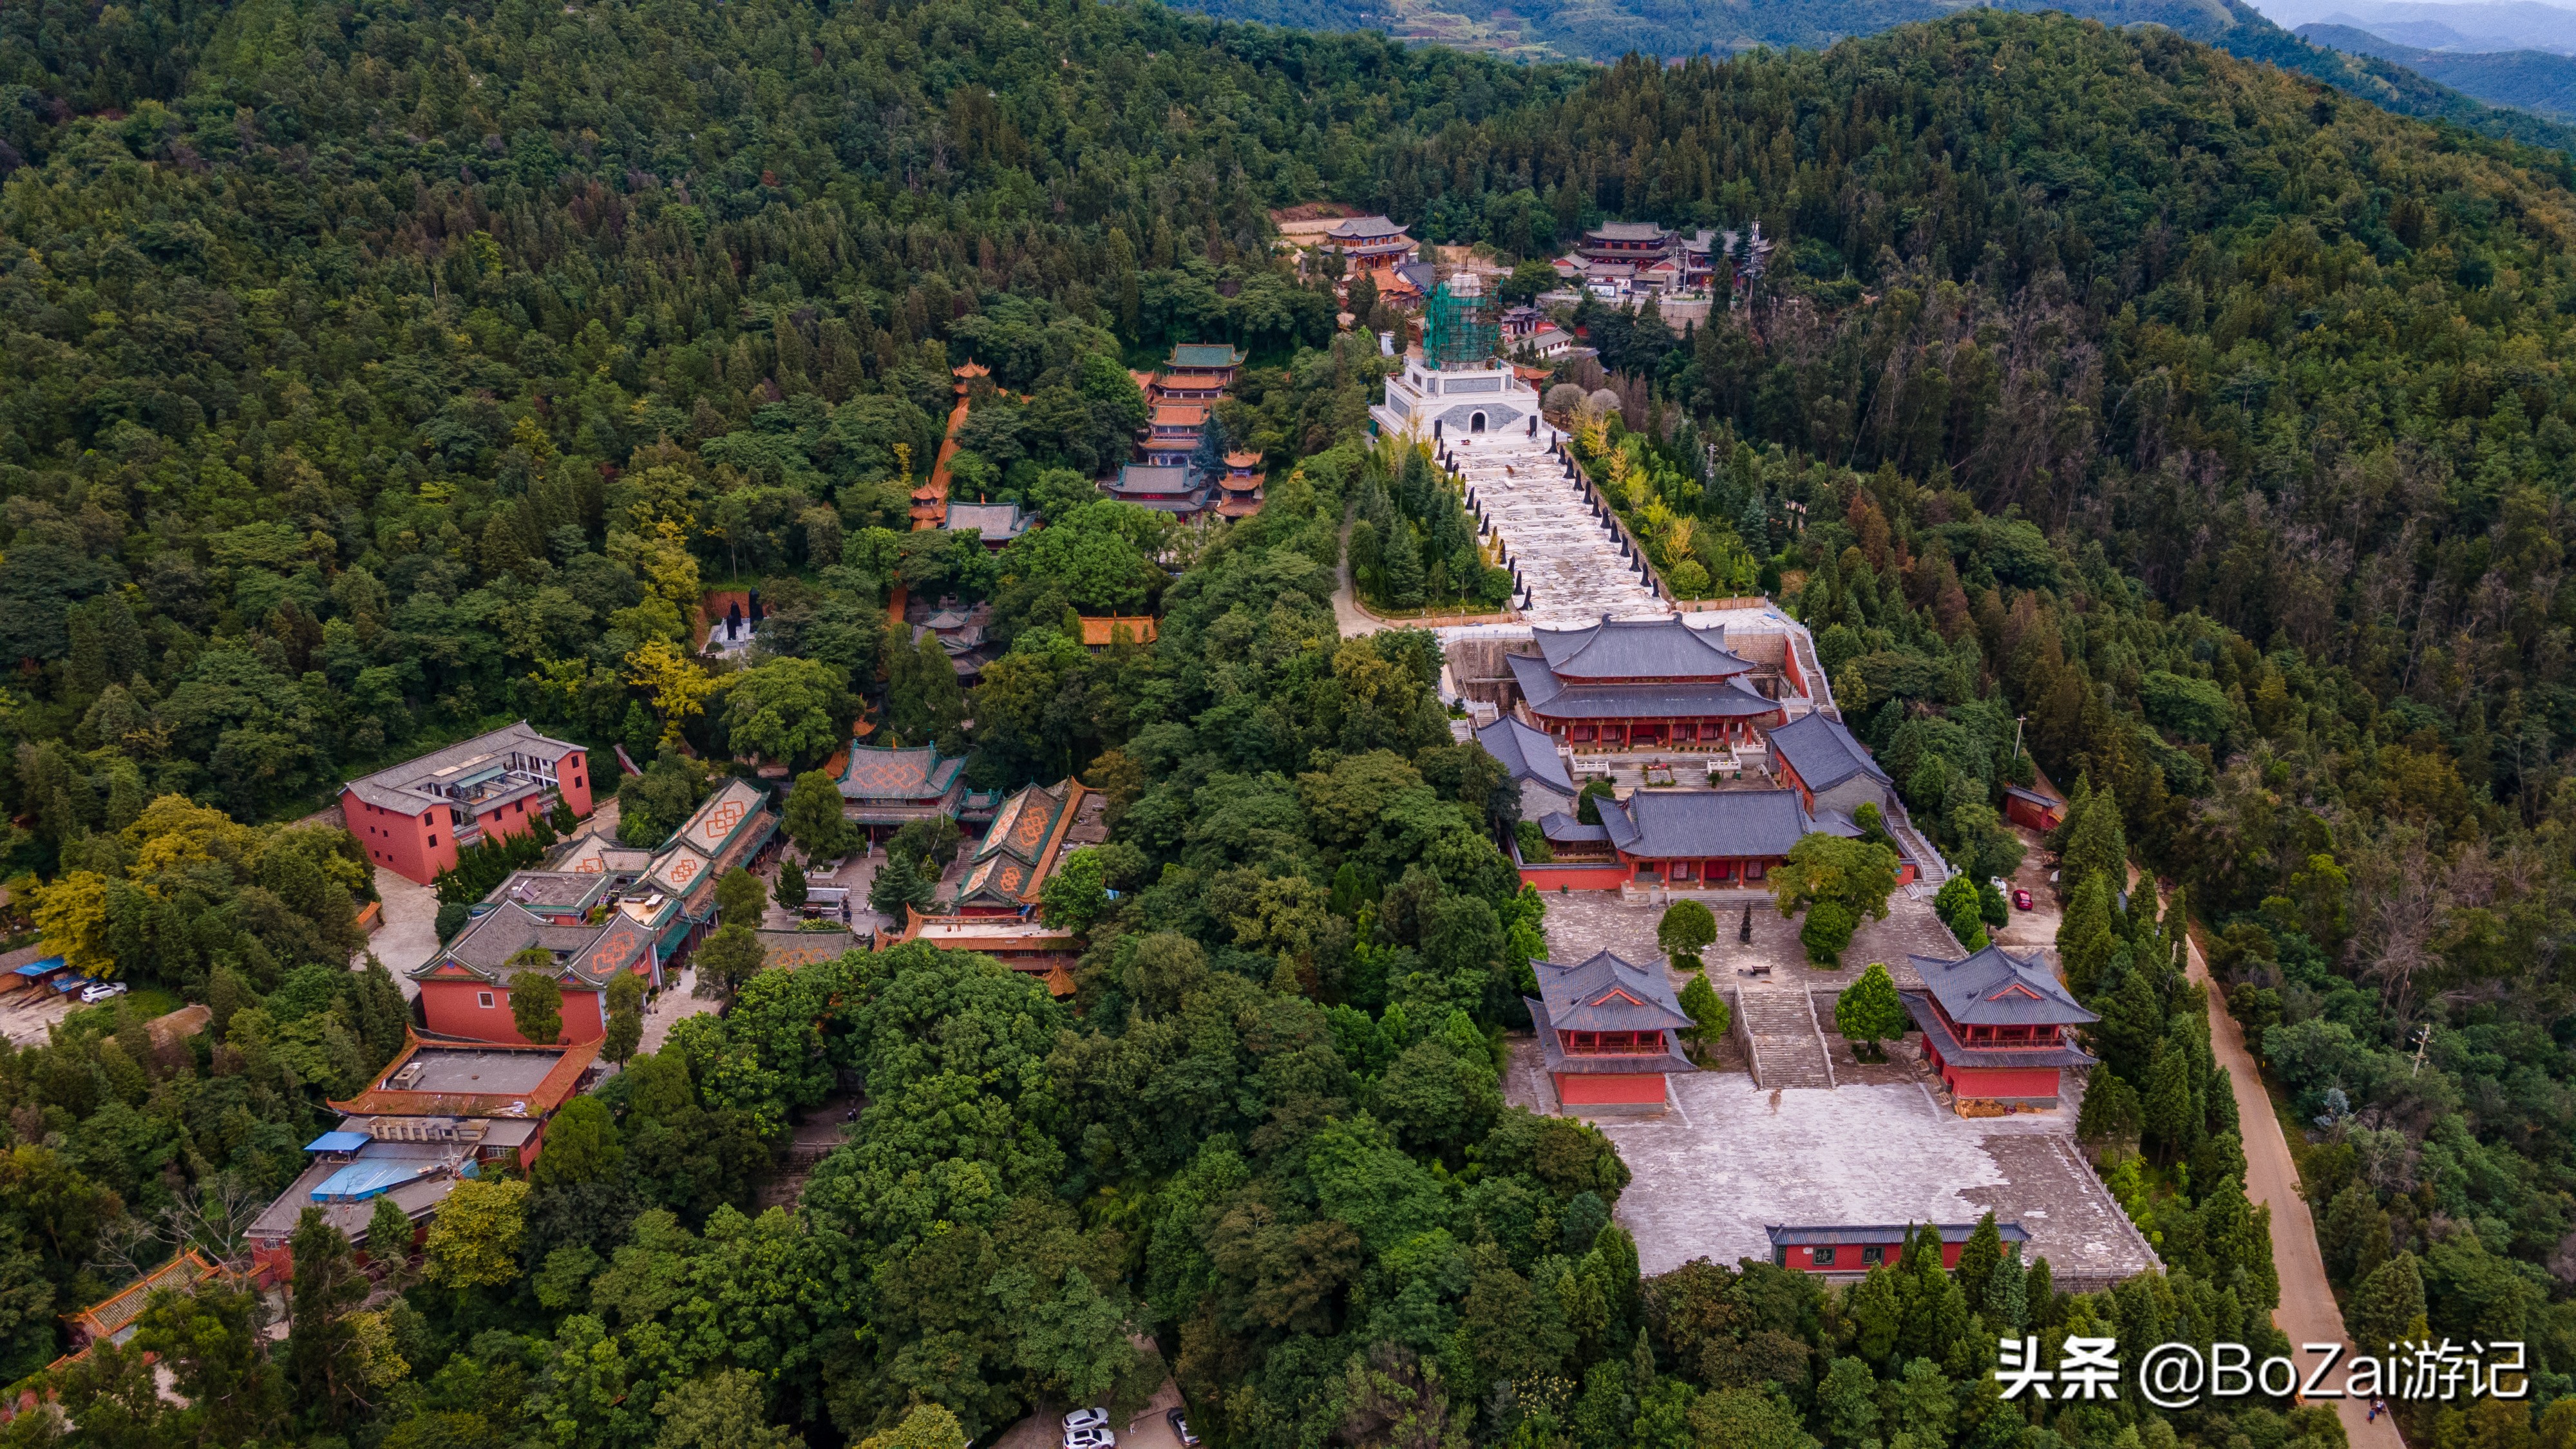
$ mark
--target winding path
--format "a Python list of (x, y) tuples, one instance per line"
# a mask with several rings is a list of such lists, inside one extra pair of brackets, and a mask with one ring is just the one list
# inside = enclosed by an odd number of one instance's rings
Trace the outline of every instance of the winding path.
[[(2222, 994), (2211, 979), (2196, 938), (2187, 940), (2187, 974), (2208, 988), (2212, 1045), (2216, 1061), (2229, 1071), (2247, 1163), (2246, 1195), (2254, 1202), (2269, 1207), (2272, 1246), (2281, 1299), (2273, 1320), (2294, 1346), (2311, 1342), (2347, 1342), (2346, 1328), (2326, 1277), (2310, 1207), (2299, 1187), (2297, 1171), (2280, 1122), (2238, 1022), (2225, 1007)], [(2370, 1421), (2363, 1401), (2333, 1400), (2352, 1449), (2405, 1449), (2392, 1417)], [(2299, 1354), (2303, 1372), (2313, 1360)]]
[(1357, 604), (1354, 583), (1348, 553), (1351, 524), (1347, 522), (1342, 527), (1338, 583), (1331, 600), (1340, 638), (1353, 638), (1377, 632), (1383, 625)]

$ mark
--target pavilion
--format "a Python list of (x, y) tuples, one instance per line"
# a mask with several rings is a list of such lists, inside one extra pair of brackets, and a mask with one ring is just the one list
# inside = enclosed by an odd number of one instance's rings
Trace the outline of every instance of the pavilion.
[(2046, 1109), (2059, 1105), (2062, 1069), (2090, 1066), (2096, 1059), (2067, 1038), (2066, 1028), (2094, 1023), (2100, 1018), (2079, 1004), (2039, 956), (2018, 957), (1991, 945), (1958, 961), (1911, 956), (1927, 989), (1901, 993), (1909, 1014), (1924, 1034), (1927, 1061), (1960, 1103), (1990, 1101), (2007, 1106)]
[(1672, 1032), (1694, 1024), (1681, 1008), (1667, 973), (1660, 966), (1639, 966), (1605, 951), (1577, 964), (1533, 962), (1541, 996), (1526, 1000), (1559, 1101), (1568, 1109), (1660, 1110), (1667, 1098), (1667, 1074), (1696, 1071), (1681, 1054)]
[(846, 768), (836, 784), (845, 803), (844, 818), (868, 829), (872, 838), (917, 820), (960, 816), (965, 798), (962, 758), (943, 756), (936, 746), (905, 748), (870, 747), (852, 744)]

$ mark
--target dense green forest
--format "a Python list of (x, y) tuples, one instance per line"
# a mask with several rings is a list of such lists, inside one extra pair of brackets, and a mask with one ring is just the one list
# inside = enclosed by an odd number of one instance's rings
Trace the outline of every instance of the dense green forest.
[[(1757, 5), (1738, 0), (1526, 0), (1506, 5), (1487, 0), (1416, 0), (1400, 6), (1381, 0), (1185, 0), (1189, 8), (1227, 19), (1329, 30), (1362, 30), (1446, 38), (1522, 54), (1613, 62), (1633, 52), (1667, 58), (1795, 47), (1813, 49), (1956, 12), (1962, 0), (1803, 0)], [(2369, 37), (2370, 44), (2289, 33), (2242, 0), (2013, 0), (2002, 8), (2059, 11), (2113, 26), (2157, 26), (2247, 58), (2320, 80), (2395, 112), (2448, 122), (2475, 134), (2576, 152), (2576, 135), (2555, 95), (2563, 57), (2529, 53), (2514, 57), (2417, 51)]]
[[(2555, 953), (2571, 926), (2569, 487), (2576, 485), (2575, 278), (2564, 158), (2421, 124), (2170, 34), (1982, 10), (1818, 53), (1558, 69), (1096, 4), (250, 4), (0, 10), (0, 327), (0, 627), (22, 663), (5, 696), (10, 867), (47, 939), (91, 967), (212, 1008), (208, 1031), (162, 1043), (129, 999), (0, 1058), (0, 1343), (13, 1381), (53, 1359), (61, 1315), (188, 1243), (223, 1252), (401, 1033), (391, 979), (345, 969), (371, 883), (346, 833), (296, 822), (348, 774), (512, 717), (655, 761), (625, 805), (666, 826), (736, 756), (815, 763), (860, 699), (896, 735), (971, 749), (979, 785), (1082, 776), (1109, 794), (1111, 835), (1047, 906), (1090, 939), (1068, 1002), (987, 962), (910, 947), (755, 978), (559, 1117), (534, 1173), (461, 1188), (422, 1257), (371, 1283), (327, 1228), (299, 1240), (282, 1342), (228, 1289), (157, 1303), (134, 1340), (47, 1380), (87, 1443), (342, 1446), (962, 1444), (1050, 1399), (1134, 1401), (1170, 1372), (1212, 1444), (1762, 1445), (1764, 1449), (2329, 1449), (2332, 1417), (2269, 1402), (2163, 1418), (2136, 1404), (2003, 1404), (1986, 1372), (1999, 1331), (2266, 1340), (2274, 1274), (2180, 942), (2192, 923), (2302, 1130), (2306, 1185), (2354, 1324), (2533, 1341), (2536, 1402), (2420, 1414), (2419, 1439), (2469, 1449), (2563, 1449), (2576, 1434), (2576, 1018)], [(1702, 328), (1594, 317), (1612, 409), (1583, 442), (1668, 569), (1770, 587), (1814, 627), (1838, 697), (1943, 846), (1978, 863), (2018, 848), (1994, 820), (2017, 716), (2041, 767), (2083, 795), (2065, 835), (2068, 975), (2106, 1016), (2084, 1130), (2170, 1270), (2091, 1296), (1976, 1247), (1957, 1274), (1882, 1270), (1846, 1293), (1759, 1265), (1698, 1264), (1645, 1281), (1613, 1212), (1628, 1172), (1598, 1133), (1503, 1105), (1497, 1067), (1545, 920), (1494, 844), (1516, 810), (1498, 765), (1450, 739), (1427, 635), (1338, 640), (1329, 603), (1345, 521), (1370, 528), (1372, 590), (1469, 596), (1454, 502), (1360, 436), (1383, 360), (1270, 250), (1267, 208), (1326, 196), (1527, 257), (1608, 216), (1762, 227), (1783, 249), (1747, 305)], [(1095, 498), (1142, 405), (1126, 373), (1177, 338), (1254, 351), (1224, 427), (1270, 460), (1270, 506), (1228, 529), (1181, 529)], [(901, 527), (964, 359), (986, 364), (955, 476), (1049, 521), (1002, 552)], [(882, 613), (892, 586), (993, 601), (998, 656), (971, 693)], [(847, 1077), (868, 1105), (792, 1206), (760, 1209), (774, 1148)], [(699, 590), (741, 581), (777, 610), (750, 660), (712, 670), (687, 650)], [(1090, 654), (1063, 627), (1067, 609), (1156, 611), (1158, 643)]]

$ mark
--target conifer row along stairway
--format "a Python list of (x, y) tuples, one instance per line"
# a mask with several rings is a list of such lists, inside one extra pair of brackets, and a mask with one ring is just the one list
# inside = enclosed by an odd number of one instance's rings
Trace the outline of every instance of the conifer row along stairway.
[(1793, 987), (1747, 986), (1739, 992), (1739, 1009), (1751, 1049), (1751, 1066), (1757, 1085), (1763, 1089), (1802, 1088), (1832, 1089), (1836, 1086), (1815, 1010), (1807, 991)]

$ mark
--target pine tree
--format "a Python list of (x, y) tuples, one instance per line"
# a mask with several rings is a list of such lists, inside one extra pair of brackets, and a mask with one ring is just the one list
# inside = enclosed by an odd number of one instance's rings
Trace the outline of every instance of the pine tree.
[(1885, 964), (1872, 962), (1858, 979), (1838, 995), (1834, 1015), (1838, 1032), (1873, 1059), (1884, 1056), (1878, 1043), (1903, 1036), (1908, 1017)]
[(343, 1422), (355, 1406), (365, 1382), (358, 1370), (365, 1351), (347, 1317), (367, 1297), (368, 1285), (345, 1235), (326, 1221), (319, 1208), (304, 1206), (291, 1245), (294, 1268), (289, 1294), (289, 1330), (286, 1352), (288, 1375), (298, 1396), (331, 1424)]
[(1974, 1231), (1962, 1248), (1956, 1272), (1969, 1303), (1983, 1305), (1989, 1283), (2004, 1254), (1995, 1214), (1990, 1209), (1980, 1219)]
[(2117, 801), (2109, 790), (2093, 792), (2086, 801), (2081, 816), (2072, 819), (2061, 863), (2062, 879), (2073, 884), (2098, 877), (2114, 894), (2127, 888), (2127, 845)]
[(2418, 1261), (2412, 1252), (2401, 1252), (2367, 1277), (2352, 1295), (2345, 1313), (2357, 1353), (2372, 1355), (2386, 1354), (2389, 1345), (2406, 1341), (2414, 1324), (2427, 1313), (2426, 1297)]
[(2189, 1088), (2189, 1063), (2187, 1054), (2164, 1042), (2160, 1043), (2150, 1065), (2141, 1108), (2143, 1143), (2163, 1161), (2171, 1162), (2188, 1144), (2192, 1100)]
[(879, 869), (870, 887), (869, 902), (873, 910), (899, 924), (904, 921), (906, 906), (926, 912), (934, 902), (935, 883), (924, 878), (916, 863), (908, 853), (889, 852), (888, 859)]
[(2320, 1225), (2320, 1245), (2327, 1268), (2338, 1282), (2351, 1283), (2365, 1279), (2389, 1259), (2387, 1214), (2380, 1208), (2374, 1190), (2357, 1180), (2338, 1193), (2327, 1207)]
[(1980, 1301), (1980, 1311), (1990, 1325), (2000, 1332), (2020, 1329), (2028, 1323), (2028, 1301), (2026, 1295), (2026, 1272), (2017, 1252), (2005, 1254), (1992, 1272)]
[(1379, 544), (1380, 570), (1384, 580), (1382, 593), (1388, 606), (1400, 610), (1419, 609), (1425, 602), (1426, 576), (1419, 547), (1411, 527), (1399, 521)]
[(2110, 924), (2111, 914), (2107, 886), (2098, 878), (2086, 878), (2077, 888), (2059, 927), (2056, 942), (2068, 986), (2079, 999), (2090, 1000), (2101, 985), (2117, 944)]
[(773, 896), (781, 908), (792, 914), (801, 910), (808, 898), (809, 891), (807, 878), (800, 862), (791, 859), (784, 863), (774, 886)]

